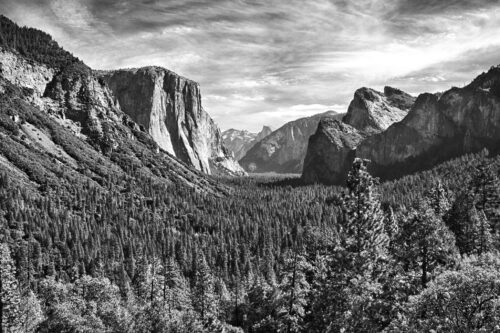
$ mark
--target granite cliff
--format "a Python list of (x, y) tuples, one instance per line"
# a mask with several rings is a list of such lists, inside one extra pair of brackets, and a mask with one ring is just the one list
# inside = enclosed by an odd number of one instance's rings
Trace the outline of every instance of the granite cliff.
[(347, 113), (341, 121), (326, 119), (320, 123), (316, 132), (309, 140), (301, 179), (306, 183), (342, 184), (353, 160), (356, 147), (367, 138), (383, 131), (392, 124), (402, 120), (408, 113), (416, 98), (400, 90), (386, 86), (383, 93), (369, 88), (361, 88), (356, 91)]
[(304, 162), (304, 172), (302, 176), (302, 180), (307, 183), (332, 183), (332, 179), (340, 179), (347, 173), (350, 168), (356, 146), (363, 140), (365, 136), (355, 128), (349, 125), (331, 117), (326, 117), (321, 120), (315, 133), (310, 137), (306, 156)]
[(239, 162), (247, 171), (261, 173), (267, 172), (286, 173), (300, 173), (303, 167), (303, 163), (307, 148), (307, 143), (311, 135), (316, 131), (320, 119), (326, 116), (335, 117), (339, 119), (344, 116), (333, 111), (329, 111), (311, 117), (303, 118), (288, 123), (271, 133), (249, 150), (245, 156)]
[(375, 175), (384, 179), (390, 179), (421, 170), (430, 168), (441, 162), (464, 154), (477, 152), (485, 148), (494, 154), (499, 153), (500, 143), (500, 67), (492, 67), (488, 72), (480, 75), (470, 84), (462, 88), (453, 88), (441, 94), (424, 94), (420, 95), (408, 115), (400, 122), (393, 125), (383, 132), (373, 136), (362, 142), (357, 149), (356, 156), (366, 158), (372, 161), (369, 168)]
[(272, 133), (272, 129), (268, 126), (263, 126), (262, 130), (258, 133), (253, 133), (245, 130), (241, 130), (231, 129), (227, 130), (222, 133), (223, 139), (224, 144), (227, 149), (233, 153), (235, 159), (239, 160), (244, 157), (247, 152), (256, 144), (267, 136)]
[(202, 106), (200, 89), (198, 84), (163, 68), (157, 67), (145, 67), (145, 68), (98, 72), (99, 76), (109, 87), (121, 109), (146, 130), (155, 140), (161, 148), (199, 170), (208, 174), (215, 173), (226, 173), (240, 175), (246, 174), (224, 146), (221, 132), (215, 123)]
[(352, 126), (358, 130), (365, 132), (368, 134), (378, 133), (387, 129), (392, 124), (400, 121), (405, 117), (415, 101), (414, 97), (398, 89), (390, 87), (385, 87), (383, 93), (369, 88), (361, 88), (356, 91), (353, 99), (349, 106), (347, 113), (342, 121)]

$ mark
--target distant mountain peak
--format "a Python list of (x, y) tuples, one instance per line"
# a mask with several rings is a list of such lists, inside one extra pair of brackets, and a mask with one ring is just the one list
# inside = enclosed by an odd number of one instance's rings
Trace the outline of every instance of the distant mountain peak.
[(319, 121), (326, 117), (336, 117), (339, 119), (343, 116), (333, 111), (328, 111), (311, 116), (301, 118), (288, 122), (265, 137), (251, 149), (247, 153), (239, 162), (246, 170), (254, 172), (301, 173), (302, 167), (307, 148), (307, 143), (310, 136), (316, 131)]
[(272, 132), (271, 127), (264, 125), (262, 129), (259, 133), (252, 133), (247, 130), (239, 130), (231, 128), (227, 130), (222, 133), (222, 137), (224, 141), (224, 145), (232, 152), (234, 156), (237, 160), (242, 158), (252, 147), (263, 139)]

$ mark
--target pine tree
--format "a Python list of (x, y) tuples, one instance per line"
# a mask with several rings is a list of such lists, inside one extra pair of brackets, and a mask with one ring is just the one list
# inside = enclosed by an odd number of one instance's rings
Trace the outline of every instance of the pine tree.
[(457, 246), (461, 254), (480, 254), (487, 252), (493, 248), (493, 241), (491, 233), (491, 225), (483, 211), (477, 209), (474, 203), (474, 195), (468, 192), (465, 192), (457, 198), (449, 212), (445, 218), (448, 226), (455, 236)]
[(389, 240), (385, 232), (384, 216), (381, 209), (376, 188), (378, 181), (371, 176), (367, 170), (367, 165), (368, 161), (357, 158), (354, 162), (352, 169), (348, 174), (347, 187), (347, 192), (343, 193), (341, 202), (343, 213), (343, 220), (341, 218), (339, 234), (342, 238), (346, 250), (361, 257), (366, 256), (374, 258), (383, 254), (387, 248)]
[(39, 300), (35, 294), (31, 290), (21, 298), (20, 307), (20, 317), (22, 321), (23, 331), (27, 333), (35, 332), (38, 326), (44, 319), (44, 314)]
[(452, 233), (443, 222), (426, 203), (422, 203), (418, 210), (413, 209), (407, 216), (402, 216), (401, 229), (398, 239), (398, 257), (408, 269), (413, 268), (420, 270), (420, 278), (422, 288), (426, 288), (430, 276), (437, 267), (450, 265), (457, 259), (457, 253), (455, 245), (455, 239)]
[(275, 288), (269, 285), (269, 284), (263, 276), (256, 275), (250, 285), (248, 293), (248, 300), (247, 321), (247, 325), (251, 330), (253, 332), (271, 332), (276, 330), (276, 325), (272, 318), (274, 318), (276, 314), (277, 304), (276, 299), (278, 294)]
[(427, 198), (429, 207), (433, 209), (437, 217), (443, 217), (450, 208), (450, 204), (447, 197), (447, 192), (444, 188), (440, 180), (438, 180), (430, 191), (427, 193), (426, 198)]
[(0, 327), (2, 332), (18, 332), (21, 326), (20, 319), (21, 319), (20, 312), (20, 298), (18, 286), (18, 283), (15, 277), (15, 269), (13, 261), (10, 254), (10, 249), (6, 243), (1, 243), (0, 246)]
[(474, 201), (477, 209), (483, 211), (494, 229), (498, 233), (500, 233), (500, 213), (498, 208), (500, 205), (500, 180), (495, 171), (491, 162), (483, 158), (477, 167), (471, 183), (471, 187), (474, 197)]
[(214, 279), (210, 271), (210, 269), (203, 255), (199, 255), (197, 261), (196, 269), (194, 279), (194, 283), (192, 293), (193, 308), (200, 314), (202, 320), (213, 317), (216, 312), (216, 299), (214, 291)]
[(484, 212), (473, 209), (471, 214), (471, 218), (473, 226), (474, 233), (472, 236), (474, 243), (474, 253), (480, 256), (492, 250), (493, 246), (493, 242), (491, 232), (490, 224), (485, 215)]
[(332, 247), (332, 251), (325, 256), (325, 272), (319, 272), (318, 288), (314, 293), (310, 321), (307, 329), (314, 331), (337, 331), (354, 332), (370, 330), (374, 330), (380, 323), (378, 319), (386, 310), (374, 302), (375, 295), (382, 294), (382, 289), (378, 280), (385, 271), (386, 255), (389, 239), (386, 233), (385, 217), (381, 209), (377, 191), (377, 180), (371, 177), (367, 170), (367, 160), (356, 159), (348, 176), (347, 191), (343, 193), (341, 200), (342, 214), (341, 218), (337, 220), (337, 233), (338, 237)]
[(465, 190), (462, 194), (458, 195), (451, 208), (444, 218), (448, 227), (454, 234), (456, 241), (456, 245), (461, 254), (471, 254), (474, 250), (474, 239), (473, 234), (475, 233), (474, 228), (473, 221), (471, 218), (471, 212), (476, 211), (474, 203), (474, 196)]
[(279, 304), (277, 310), (278, 332), (303, 332), (303, 320), (306, 314), (305, 312), (308, 304), (308, 299), (311, 287), (306, 278), (307, 272), (311, 271), (312, 267), (303, 256), (294, 251), (287, 254), (281, 272), (279, 288), (281, 294), (277, 303)]
[(167, 258), (164, 268), (164, 283), (162, 292), (163, 294), (163, 302), (169, 314), (174, 310), (181, 311), (187, 310), (191, 308), (190, 301), (189, 288), (185, 279), (182, 275), (176, 261), (172, 258)]
[(394, 249), (394, 247), (395, 239), (399, 231), (399, 227), (392, 207), (389, 207), (385, 218), (385, 233), (386, 233), (389, 240), (388, 249), (391, 254), (393, 253)]

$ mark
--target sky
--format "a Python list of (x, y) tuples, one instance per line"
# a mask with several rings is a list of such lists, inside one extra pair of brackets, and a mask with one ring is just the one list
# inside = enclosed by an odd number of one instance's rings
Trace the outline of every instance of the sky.
[(346, 112), (355, 90), (364, 86), (381, 90), (387, 84), (417, 95), (423, 92), (435, 92), (466, 84), (479, 74), (500, 63), (500, 0), (197, 0), (0, 0), (0, 12), (19, 24), (38, 28), (51, 34), (59, 44), (95, 69), (113, 69), (154, 65), (161, 66), (200, 83), (203, 106), (223, 130), (231, 128), (259, 131), (264, 124), (276, 129), (288, 121), (330, 110)]

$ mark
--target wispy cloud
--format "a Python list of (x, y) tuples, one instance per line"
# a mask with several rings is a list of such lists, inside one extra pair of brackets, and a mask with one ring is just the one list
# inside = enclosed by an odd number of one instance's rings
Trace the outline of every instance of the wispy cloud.
[(355, 0), (133, 0), (0, 0), (0, 11), (21, 24), (38, 27), (49, 32), (64, 46), (95, 68), (110, 68), (161, 65), (200, 82), (204, 97), (204, 106), (223, 128), (231, 127), (258, 130), (264, 123), (277, 127), (288, 120), (333, 108), (338, 111), (344, 111), (357, 87), (368, 86), (381, 89), (385, 85), (394, 85), (413, 93), (443, 90), (453, 85), (460, 86), (490, 66), (500, 62), (500, 0)]

